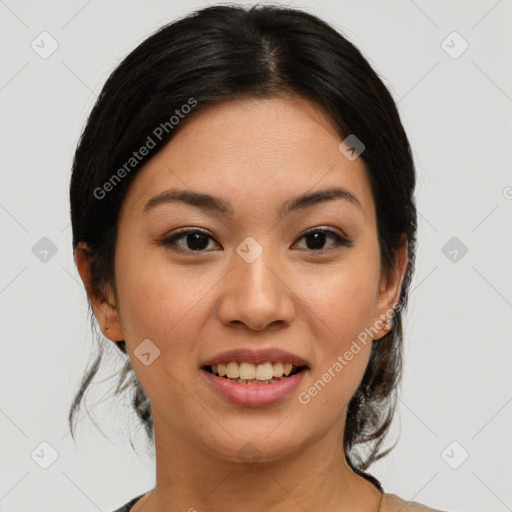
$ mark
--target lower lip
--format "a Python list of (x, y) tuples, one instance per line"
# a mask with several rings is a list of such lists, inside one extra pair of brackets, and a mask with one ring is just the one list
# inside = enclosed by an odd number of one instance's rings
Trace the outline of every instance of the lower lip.
[(230, 381), (229, 379), (217, 376), (202, 368), (201, 372), (218, 393), (237, 405), (255, 407), (275, 404), (287, 398), (294, 393), (308, 371), (307, 369), (279, 381), (268, 384), (243, 384)]

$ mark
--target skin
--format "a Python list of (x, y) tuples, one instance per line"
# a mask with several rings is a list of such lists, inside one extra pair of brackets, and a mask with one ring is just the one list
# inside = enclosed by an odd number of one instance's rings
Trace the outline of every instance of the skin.
[[(172, 140), (145, 165), (131, 185), (120, 212), (115, 262), (116, 287), (107, 287), (108, 303), (90, 286), (89, 263), (84, 243), (75, 252), (76, 263), (104, 335), (113, 341), (124, 339), (136, 374), (151, 402), (155, 434), (157, 471), (155, 488), (136, 504), (133, 511), (239, 511), (242, 503), (245, 512), (323, 511), (376, 512), (383, 496), (371, 483), (351, 471), (344, 458), (342, 440), (348, 403), (359, 385), (370, 357), (371, 343), (360, 344), (361, 350), (307, 405), (297, 401), (297, 393), (311, 387), (361, 333), (394, 307), (398, 300), (407, 260), (406, 240), (401, 247), (393, 277), (386, 282), (381, 274), (374, 201), (363, 159), (349, 160), (338, 150), (341, 139), (321, 110), (307, 101), (291, 97), (274, 98), (233, 100), (206, 108), (184, 122)], [(254, 348), (276, 346), (302, 356), (311, 368), (296, 394), (276, 405), (257, 408), (236, 406), (218, 395), (200, 374), (199, 367), (212, 355), (241, 346)], [(218, 196), (232, 204), (234, 219), (178, 202), (162, 204), (144, 213), (142, 208), (150, 198), (170, 188), (190, 189)], [(338, 199), (293, 212), (279, 221), (278, 210), (289, 197), (331, 186), (343, 186), (357, 196), (364, 211), (346, 201)], [(175, 249), (158, 243), (181, 228), (202, 228), (210, 235), (201, 253), (190, 248), (186, 236), (177, 241)], [(352, 247), (339, 246), (328, 236), (318, 250), (304, 232), (312, 227), (323, 227), (355, 241)], [(234, 249), (249, 235), (263, 247), (263, 253), (252, 263), (245, 262)], [(133, 353), (143, 339), (150, 339), (160, 350), (159, 356), (147, 367)], [(240, 460), (237, 452), (249, 442), (256, 447), (261, 458), (251, 465)], [(390, 330), (385, 326), (372, 336), (378, 340)]]

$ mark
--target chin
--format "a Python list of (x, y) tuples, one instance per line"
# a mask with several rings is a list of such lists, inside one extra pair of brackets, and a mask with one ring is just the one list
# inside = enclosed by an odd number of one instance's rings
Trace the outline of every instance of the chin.
[(212, 445), (212, 437), (204, 441), (208, 443), (208, 450), (220, 459), (229, 462), (236, 462), (251, 466), (263, 463), (270, 463), (282, 460), (290, 456), (299, 451), (301, 447), (298, 443), (298, 439), (291, 443), (291, 436), (285, 433), (278, 435), (274, 431), (269, 437), (269, 431), (258, 435), (247, 430), (245, 435), (241, 437), (236, 436), (225, 438)]

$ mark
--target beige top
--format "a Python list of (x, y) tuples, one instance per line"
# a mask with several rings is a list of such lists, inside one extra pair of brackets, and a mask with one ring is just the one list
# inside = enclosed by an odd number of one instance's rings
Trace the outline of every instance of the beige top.
[(436, 509), (431, 508), (419, 503), (411, 501), (406, 501), (394, 494), (384, 493), (378, 512), (443, 512)]

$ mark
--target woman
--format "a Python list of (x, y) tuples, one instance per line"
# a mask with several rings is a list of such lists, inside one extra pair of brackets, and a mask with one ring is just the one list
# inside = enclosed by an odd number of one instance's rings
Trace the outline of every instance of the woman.
[[(380, 449), (392, 421), (402, 362), (402, 317), (414, 265), (416, 238), (415, 173), (409, 144), (390, 93), (357, 49), (326, 23), (302, 11), (272, 6), (238, 7), (212, 6), (165, 26), (138, 46), (109, 77), (89, 118), (75, 155), (70, 195), (75, 260), (95, 316), (104, 335), (127, 355), (118, 388), (131, 376), (134, 407), (156, 448), (156, 488), (128, 503), (117, 512), (196, 511), (293, 511), (423, 511), (434, 510), (384, 492), (378, 480), (364, 470), (390, 451)], [(85, 377), (70, 413), (70, 426), (82, 397), (101, 360), (101, 353)], [(370, 447), (365, 457), (357, 450), (360, 446)]]

